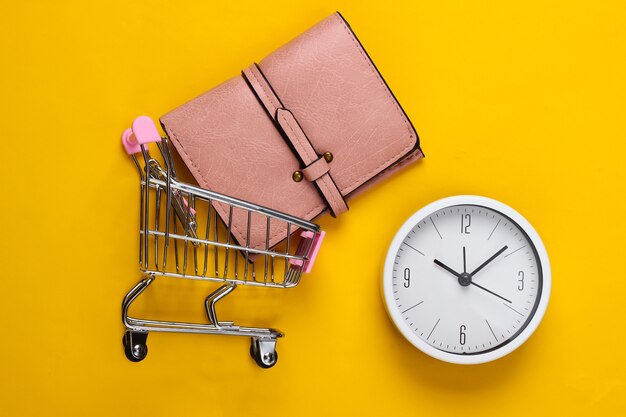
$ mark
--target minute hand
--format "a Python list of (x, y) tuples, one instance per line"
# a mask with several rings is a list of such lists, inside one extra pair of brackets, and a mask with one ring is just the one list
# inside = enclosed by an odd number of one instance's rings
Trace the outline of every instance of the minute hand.
[(501, 254), (506, 250), (509, 248), (506, 245), (498, 251), (488, 259), (479, 266), (473, 271), (470, 274), (472, 277), (486, 266)]

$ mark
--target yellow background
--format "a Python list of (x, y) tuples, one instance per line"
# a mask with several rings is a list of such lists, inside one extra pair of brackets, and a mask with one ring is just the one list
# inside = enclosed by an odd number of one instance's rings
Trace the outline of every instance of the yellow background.
[[(626, 10), (622, 2), (413, 2), (253, 1), (219, 2), (156, 1), (152, 2), (4, 2), (1, 15), (0, 116), (2, 127), (2, 201), (1, 278), (0, 415), (275, 415), (546, 415), (615, 414), (626, 411), (624, 295), (626, 291), (624, 240), (626, 236), (625, 172)], [(337, 9), (344, 13), (419, 131), (427, 159), (352, 201), (350, 212), (336, 220), (326, 217), (318, 221), (329, 233), (313, 274), (291, 291), (240, 288), (221, 305), (221, 314), (250, 324), (275, 326), (287, 334), (278, 344), (279, 364), (269, 371), (258, 368), (248, 356), (248, 339), (197, 335), (150, 334), (148, 358), (137, 365), (126, 360), (121, 347), (120, 299), (139, 278), (137, 263), (138, 187), (136, 170), (119, 145), (120, 132), (140, 113), (157, 117), (240, 71)], [(465, 193), (488, 195), (515, 207), (537, 228), (547, 247), (553, 267), (553, 292), (545, 319), (530, 341), (507, 357), (489, 364), (465, 368), (430, 359), (403, 340), (386, 316), (379, 291), (380, 266), (394, 232), (410, 214), (436, 198)], [(212, 286), (202, 283), (160, 280), (135, 310), (138, 315), (203, 321), (202, 300)]]

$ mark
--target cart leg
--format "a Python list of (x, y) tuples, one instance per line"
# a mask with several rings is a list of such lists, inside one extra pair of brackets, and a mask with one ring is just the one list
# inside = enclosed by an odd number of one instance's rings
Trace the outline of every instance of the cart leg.
[(154, 276), (149, 275), (144, 278), (137, 283), (127, 294), (124, 298), (122, 305), (122, 320), (126, 328), (131, 329), (134, 327), (128, 322), (128, 310), (133, 301), (154, 281)]
[(274, 366), (278, 359), (278, 354), (276, 350), (276, 346), (277, 340), (274, 338), (268, 338), (252, 337), (251, 340), (250, 354), (259, 366), (266, 369)]
[(144, 330), (135, 330), (128, 320), (128, 311), (129, 307), (132, 303), (154, 280), (154, 276), (148, 276), (144, 278), (128, 292), (123, 301), (122, 306), (122, 320), (126, 328), (128, 329), (123, 336), (123, 342), (126, 358), (133, 362), (138, 362), (144, 359), (148, 353), (147, 342), (148, 331)]
[(128, 317), (128, 311), (130, 306), (151, 284), (155, 279), (154, 275), (147, 274), (126, 295), (122, 304), (122, 319), (126, 329), (123, 339), (126, 357), (133, 362), (138, 362), (144, 359), (149, 351), (146, 344), (149, 331), (189, 333), (216, 334), (251, 337), (250, 354), (261, 368), (270, 368), (276, 364), (278, 357), (276, 350), (277, 339), (284, 335), (276, 329), (235, 326), (232, 322), (218, 321), (215, 306), (217, 302), (233, 291), (237, 285), (233, 283), (226, 283), (218, 288), (206, 298), (205, 303), (209, 324), (202, 324), (147, 320)]
[[(216, 290), (208, 296), (205, 300), (205, 306), (209, 322), (214, 326), (219, 327), (220, 323), (218, 320), (216, 315), (215, 304), (231, 292), (236, 288), (236, 284), (232, 283), (228, 283), (223, 285)], [(221, 324), (226, 324), (225, 322)]]

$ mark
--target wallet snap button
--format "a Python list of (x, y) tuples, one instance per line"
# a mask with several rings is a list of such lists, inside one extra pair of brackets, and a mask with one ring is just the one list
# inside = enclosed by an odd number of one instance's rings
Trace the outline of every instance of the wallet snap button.
[(303, 177), (304, 177), (302, 172), (300, 171), (296, 171), (292, 174), (292, 178), (295, 182), (299, 182), (302, 181)]
[(326, 161), (326, 162), (330, 163), (333, 159), (334, 158), (333, 154), (329, 151), (328, 151), (324, 153), (323, 156)]

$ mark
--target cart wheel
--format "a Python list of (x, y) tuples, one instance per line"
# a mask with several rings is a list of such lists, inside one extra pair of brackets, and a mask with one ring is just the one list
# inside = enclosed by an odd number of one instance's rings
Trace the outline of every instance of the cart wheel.
[(276, 340), (266, 341), (262, 341), (257, 338), (251, 338), (250, 354), (255, 361), (259, 367), (266, 369), (273, 367), (277, 362), (278, 358), (278, 354), (275, 348)]
[(148, 333), (146, 332), (138, 332), (126, 331), (123, 337), (123, 342), (125, 354), (128, 359), (133, 362), (138, 362), (143, 360), (147, 356), (148, 350), (146, 342)]

